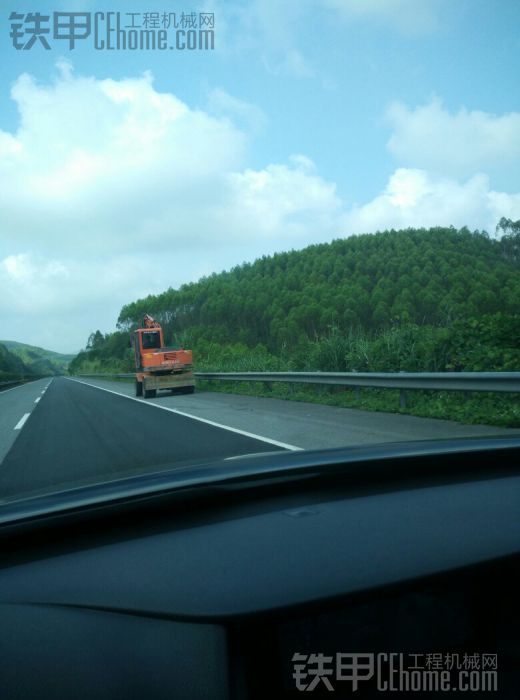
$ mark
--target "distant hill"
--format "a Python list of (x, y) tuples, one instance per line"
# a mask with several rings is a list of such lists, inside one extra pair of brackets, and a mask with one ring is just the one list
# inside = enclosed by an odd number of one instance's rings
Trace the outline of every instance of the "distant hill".
[(163, 325), (167, 334), (187, 334), (191, 342), (203, 341), (223, 344), (241, 342), (251, 348), (260, 343), (275, 353), (327, 335), (332, 327), (345, 334), (353, 327), (370, 334), (399, 325), (446, 326), (457, 320), (479, 319), (486, 314), (517, 314), (520, 307), (520, 282), (518, 248), (520, 233), (497, 240), (484, 233), (448, 228), (391, 231), (336, 240), (329, 244), (311, 245), (303, 250), (277, 254), (238, 266), (230, 271), (212, 275), (190, 284), (139, 300), (124, 306), (119, 317), (119, 327), (124, 330), (134, 328), (145, 312), (154, 315)]
[(167, 344), (174, 340), (194, 350), (197, 368), (228, 370), (269, 370), (376, 371), (519, 370), (520, 361), (520, 231), (512, 229), (500, 238), (469, 229), (432, 228), (381, 232), (357, 236), (264, 257), (223, 272), (126, 304), (119, 315), (117, 332), (110, 334), (92, 333), (85, 349), (71, 362), (70, 371), (132, 371), (133, 361), (128, 345), (129, 334), (147, 312), (162, 323)]
[(18, 378), (29, 373), (28, 369), (20, 358), (16, 355), (8, 350), (5, 346), (0, 343), (0, 382), (12, 379)]
[(0, 345), (7, 349), (8, 356), (4, 353), (0, 357), (0, 371), (15, 373), (19, 372), (33, 374), (61, 374), (66, 372), (70, 361), (74, 358), (74, 354), (63, 354), (15, 341), (0, 340)]

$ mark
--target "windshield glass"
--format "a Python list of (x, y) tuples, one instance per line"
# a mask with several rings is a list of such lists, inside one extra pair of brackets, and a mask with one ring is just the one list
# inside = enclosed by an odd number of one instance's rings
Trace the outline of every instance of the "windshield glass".
[(292, 452), (329, 449), (405, 441), (520, 434), (520, 110), (518, 96), (520, 4), (515, 0), (288, 0), (216, 0), (152, 7), (138, 0), (112, 4), (97, 0), (3, 6), (0, 41), (0, 504), (125, 478), (244, 458), (254, 471), (255, 455)]
[(161, 347), (159, 332), (144, 332), (142, 335), (142, 343), (143, 349), (156, 349)]

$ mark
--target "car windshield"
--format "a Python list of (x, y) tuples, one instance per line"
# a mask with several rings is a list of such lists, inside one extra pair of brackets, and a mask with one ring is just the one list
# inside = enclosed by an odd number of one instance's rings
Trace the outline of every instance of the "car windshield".
[(328, 449), (423, 440), (520, 435), (520, 109), (518, 88), (520, 5), (517, 0), (287, 0), (218, 0), (150, 5), (143, 1), (58, 0), (24, 5), (4, 3), (0, 35), (0, 513), (3, 504), (82, 488), (155, 473), (185, 475), (200, 465), (239, 464), (253, 471), (259, 453), (274, 467), (284, 453), (314, 451), (317, 463)]

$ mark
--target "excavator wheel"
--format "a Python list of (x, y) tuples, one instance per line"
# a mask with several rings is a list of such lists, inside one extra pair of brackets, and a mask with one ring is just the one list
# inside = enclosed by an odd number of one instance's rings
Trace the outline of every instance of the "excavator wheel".
[(156, 398), (157, 392), (157, 390), (156, 389), (152, 389), (148, 390), (145, 389), (143, 393), (145, 399), (154, 398)]
[(136, 380), (135, 383), (135, 396), (138, 397), (142, 396), (143, 394), (143, 383)]

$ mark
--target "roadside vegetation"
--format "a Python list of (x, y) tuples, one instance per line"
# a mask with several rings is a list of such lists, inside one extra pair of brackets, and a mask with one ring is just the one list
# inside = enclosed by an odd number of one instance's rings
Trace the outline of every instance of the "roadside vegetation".
[[(92, 332), (85, 349), (69, 364), (71, 373), (132, 372), (134, 362), (128, 338), (145, 313), (150, 313), (162, 323), (168, 343), (178, 342), (194, 351), (197, 371), (520, 371), (520, 223), (502, 219), (499, 225), (501, 236), (492, 238), (485, 232), (449, 228), (411, 229), (356, 236), (268, 257), (123, 306), (115, 333)], [(518, 396), (475, 394), (470, 396), (447, 392), (409, 392), (405, 411), (416, 415), (449, 418), (465, 422), (520, 426)], [(212, 382), (212, 390), (274, 396), (374, 410), (400, 410), (396, 392), (371, 390), (356, 392), (344, 389), (274, 384), (234, 384)]]

